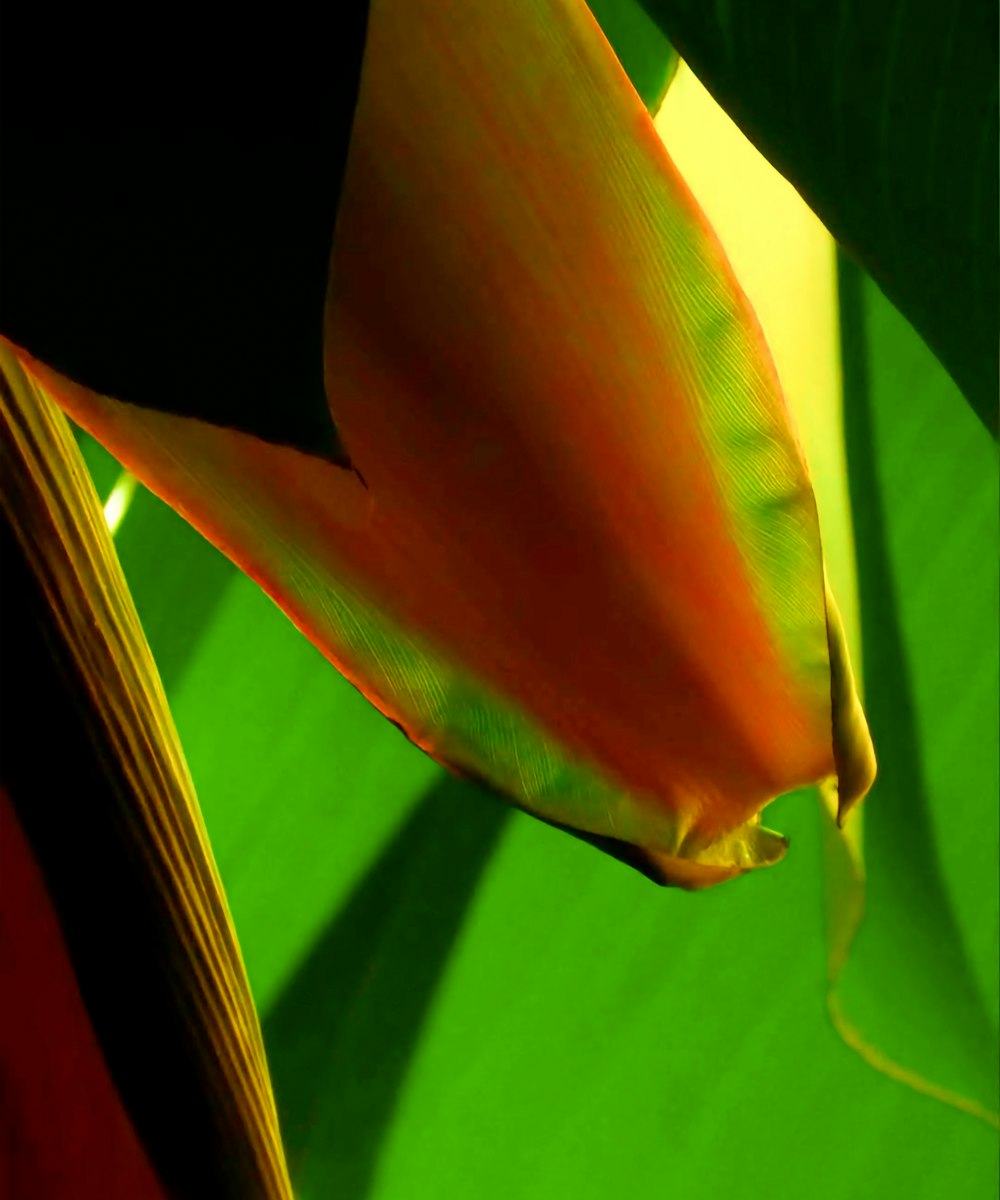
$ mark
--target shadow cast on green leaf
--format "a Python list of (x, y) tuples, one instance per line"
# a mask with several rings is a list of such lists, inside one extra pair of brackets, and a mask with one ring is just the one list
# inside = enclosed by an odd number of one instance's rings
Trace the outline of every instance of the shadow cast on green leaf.
[[(995, 1036), (967, 956), (962, 933), (941, 870), (924, 762), (928, 747), (922, 744), (899, 608), (908, 598), (900, 593), (891, 565), (887, 527), (887, 499), (883, 493), (869, 371), (871, 348), (866, 325), (866, 281), (860, 269), (841, 254), (839, 264), (844, 381), (845, 435), (857, 552), (867, 713), (879, 759), (879, 776), (865, 807), (865, 855), (868, 866), (866, 914), (846, 969), (842, 990), (848, 1018), (884, 1053), (935, 1084), (949, 1086), (991, 1106), (996, 1104)], [(891, 428), (891, 414), (884, 414), (886, 428)]]
[(359, 1200), (368, 1195), (378, 1155), (428, 1012), (473, 895), (509, 817), (508, 809), (470, 784), (447, 777), (425, 797), (318, 941), (264, 1020), (264, 1036), (293, 1183), (300, 1200), (336, 1196), (342, 1200)]
[(205, 629), (209, 626), (227, 588), (238, 575), (235, 566), (170, 507), (144, 488), (139, 488), (114, 541), (167, 694), (171, 694), (197, 650)]

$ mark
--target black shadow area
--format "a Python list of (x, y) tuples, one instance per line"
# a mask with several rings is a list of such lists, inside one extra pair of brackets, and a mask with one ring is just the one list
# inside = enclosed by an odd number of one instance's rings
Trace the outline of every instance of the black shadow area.
[(119, 0), (100, 0), (84, 5), (58, 0), (52, 5), (6, 5), (0, 42), (0, 260), (3, 264), (0, 325), (3, 334), (76, 382), (135, 406), (202, 420), (349, 465), (327, 404), (323, 367), (323, 316), (334, 231), (358, 95), (367, 28), (368, 0), (250, 12), (182, 0), (148, 22)]

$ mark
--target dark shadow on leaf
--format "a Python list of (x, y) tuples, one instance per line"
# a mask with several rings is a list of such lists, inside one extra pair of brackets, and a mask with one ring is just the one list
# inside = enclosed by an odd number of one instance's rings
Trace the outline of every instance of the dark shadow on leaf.
[(509, 810), (468, 782), (446, 778), (426, 796), (319, 939), (264, 1021), (264, 1035), (292, 1178), (298, 1200), (317, 1200), (334, 1195), (341, 1200), (360, 1200), (368, 1194), (379, 1151), (430, 1006), (471, 899), (509, 816)]
[(185, 520), (152, 493), (141, 487), (136, 493), (114, 542), (167, 695), (175, 687), (193, 656), (228, 587), (239, 574), (238, 569)]
[[(877, 402), (868, 377), (869, 349), (865, 318), (865, 276), (843, 253), (838, 261), (844, 382), (844, 427), (858, 566), (866, 709), (879, 763), (879, 775), (865, 806), (865, 850), (868, 866), (866, 916), (845, 975), (849, 1010), (852, 967), (862, 975), (866, 999), (877, 998), (866, 1033), (875, 1038), (877, 1022), (904, 1046), (912, 1035), (948, 1051), (969, 1077), (982, 1079), (983, 1101), (995, 1094), (995, 1037), (971, 968), (939, 863), (908, 661), (900, 621), (901, 603), (891, 566), (873, 406)], [(912, 399), (902, 388), (887, 399), (904, 406)], [(892, 413), (883, 412), (878, 424), (891, 434)], [(892, 1044), (879, 1045), (891, 1057), (897, 1057)]]
[(997, 10), (989, 4), (903, 4), (893, 0), (804, 4), (796, 0), (759, 0), (756, 4), (706, 3), (701, 0), (641, 0), (644, 8), (730, 117), (801, 194), (841, 245), (856, 258), (937, 354), (985, 426), (997, 436), (997, 330), (1000, 289), (997, 268)]

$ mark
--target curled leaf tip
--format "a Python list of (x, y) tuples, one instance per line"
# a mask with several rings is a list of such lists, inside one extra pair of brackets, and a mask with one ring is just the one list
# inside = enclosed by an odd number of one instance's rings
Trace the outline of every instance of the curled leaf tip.
[(851, 810), (864, 799), (874, 783), (877, 767), (875, 753), (866, 719), (861, 704), (848, 651), (842, 620), (831, 590), (827, 584), (826, 597), (831, 686), (831, 708), (834, 752), (837, 774), (835, 783), (837, 823), (841, 829)]
[(699, 890), (734, 878), (760, 868), (774, 865), (784, 858), (789, 846), (788, 837), (760, 825), (758, 816), (728, 835), (718, 839), (700, 853), (674, 858), (662, 858), (663, 883), (691, 890)]

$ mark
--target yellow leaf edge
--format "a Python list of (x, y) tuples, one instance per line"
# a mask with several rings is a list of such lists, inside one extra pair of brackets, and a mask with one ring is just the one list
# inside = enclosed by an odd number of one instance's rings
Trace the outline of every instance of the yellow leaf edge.
[[(838, 988), (866, 910), (866, 871), (863, 847), (863, 809), (854, 809), (865, 768), (863, 759), (853, 768), (846, 766), (861, 710), (850, 666), (842, 621), (831, 593), (827, 587), (828, 624), (833, 698), (834, 739), (839, 774), (850, 783), (839, 795), (836, 778), (820, 786), (819, 791), (823, 820), (824, 857), (826, 864), (828, 968), (827, 1007), (832, 1022), (841, 1039), (878, 1072), (918, 1092), (1000, 1129), (1000, 1113), (960, 1093), (939, 1085), (889, 1056), (866, 1038), (848, 1014)], [(874, 756), (869, 767), (874, 774)]]
[(25, 371), (9, 343), (0, 338), (0, 436), (4, 465), (0, 486), (0, 507), (51, 605), (54, 626), (72, 655), (73, 667), (94, 700), (97, 722), (127, 781), (127, 826), (130, 832), (122, 853), (137, 856), (154, 880), (171, 933), (171, 972), (175, 1002), (181, 1009), (216, 1099), (228, 1103), (262, 1200), (291, 1200), (292, 1194), (260, 1028), (236, 934), (183, 753), (158, 672), (126, 582), (88, 470), (63, 413)]

